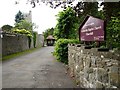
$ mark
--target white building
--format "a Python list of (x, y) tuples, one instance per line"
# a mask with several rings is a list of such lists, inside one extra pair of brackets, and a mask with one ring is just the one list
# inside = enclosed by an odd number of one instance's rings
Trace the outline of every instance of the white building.
[(30, 21), (28, 22), (32, 22), (32, 11), (29, 11), (29, 13), (23, 13), (25, 20)]

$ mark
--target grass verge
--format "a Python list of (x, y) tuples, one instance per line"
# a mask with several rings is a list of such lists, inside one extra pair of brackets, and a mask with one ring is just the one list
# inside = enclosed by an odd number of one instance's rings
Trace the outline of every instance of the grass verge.
[(35, 48), (27, 50), (20, 52), (19, 52), (5, 56), (4, 55), (1, 59), (0, 57), (0, 61), (6, 61), (10, 59), (18, 57), (24, 55), (31, 53), (41, 48), (39, 47), (37, 48)]

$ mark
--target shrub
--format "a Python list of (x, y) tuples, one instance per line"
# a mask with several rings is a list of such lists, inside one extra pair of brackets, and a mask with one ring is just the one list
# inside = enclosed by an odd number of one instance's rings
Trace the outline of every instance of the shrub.
[(29, 47), (30, 49), (31, 45), (32, 40), (31, 40), (33, 36), (31, 32), (25, 29), (15, 29), (14, 27), (13, 32), (17, 34), (26, 35), (28, 38)]
[(58, 21), (53, 33), (54, 36), (57, 40), (61, 38), (65, 39), (63, 38), (67, 39), (71, 39), (75, 38), (73, 39), (77, 38), (78, 35), (77, 32), (79, 26), (77, 25), (79, 25), (78, 22), (78, 17), (76, 17), (76, 14), (74, 10), (70, 7), (69, 7), (64, 10), (58, 13), (57, 17), (57, 21)]
[(60, 39), (56, 42), (55, 47), (54, 55), (56, 56), (57, 60), (62, 62), (66, 64), (68, 64), (68, 44), (73, 44), (77, 43), (75, 44), (79, 43), (79, 40), (69, 39)]
[(25, 36), (33, 37), (30, 31), (23, 29), (13, 29), (13, 32), (18, 34), (27, 35)]
[(11, 32), (11, 31), (13, 27), (13, 26), (8, 25), (4, 25), (1, 27), (4, 32)]
[(108, 47), (117, 48), (120, 50), (120, 17), (112, 17), (109, 23), (108, 24), (106, 32), (107, 30), (107, 45)]

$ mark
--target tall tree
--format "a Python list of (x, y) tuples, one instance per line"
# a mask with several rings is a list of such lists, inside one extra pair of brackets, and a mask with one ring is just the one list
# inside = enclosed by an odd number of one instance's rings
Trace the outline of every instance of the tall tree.
[(78, 24), (77, 25), (77, 20), (78, 20), (74, 11), (72, 8), (68, 7), (68, 8), (61, 12), (59, 12), (58, 16), (57, 14), (58, 18), (57, 20), (58, 22), (56, 26), (54, 31), (54, 35), (56, 39), (64, 38), (68, 39), (72, 38), (76, 38), (77, 33), (76, 28), (76, 27)]
[[(119, 50), (120, 48), (120, 16), (116, 17), (112, 17), (110, 21), (108, 22), (106, 34), (107, 34), (107, 46), (109, 47), (116, 48), (116, 46)], [(120, 12), (119, 13), (120, 15)]]
[(100, 15), (98, 12), (98, 2), (95, 0), (93, 1), (95, 2), (91, 1), (91, 3), (90, 0), (89, 1), (89, 2), (84, 2), (82, 1), (77, 3), (73, 8), (75, 10), (77, 17), (78, 15), (79, 20), (79, 24), (81, 24), (86, 16), (89, 15), (96, 17), (99, 17)]
[(47, 31), (46, 29), (44, 33), (43, 31), (43, 34), (45, 39), (46, 41), (46, 39), (49, 35), (53, 35), (54, 29), (55, 28), (48, 28)]
[(15, 16), (15, 22), (18, 23), (22, 20), (24, 20), (24, 16), (20, 10)]
[(93, 16), (97, 16), (98, 10), (98, 3), (96, 2), (84, 2), (83, 10), (83, 14), (86, 16), (88, 14)]
[(117, 15), (117, 18), (120, 14), (118, 13), (120, 10), (120, 1), (118, 2), (104, 2), (100, 5), (102, 6), (103, 5), (104, 6), (103, 9), (106, 20), (108, 21), (112, 18), (110, 17), (116, 17)]
[(32, 23), (25, 20), (21, 20), (19, 23), (15, 23), (15, 28), (28, 30), (31, 31), (32, 31), (33, 24)]

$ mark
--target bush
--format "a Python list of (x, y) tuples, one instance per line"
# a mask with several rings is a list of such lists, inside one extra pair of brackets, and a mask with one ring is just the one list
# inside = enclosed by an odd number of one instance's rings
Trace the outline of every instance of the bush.
[(31, 40), (33, 36), (31, 32), (27, 30), (23, 29), (15, 29), (14, 27), (13, 32), (17, 34), (26, 35), (28, 38), (29, 47), (30, 49), (31, 45), (32, 40)]
[(13, 26), (8, 25), (4, 25), (1, 27), (4, 32), (11, 32), (11, 31), (13, 27)]
[(56, 42), (55, 47), (54, 55), (56, 56), (57, 60), (62, 62), (66, 64), (68, 64), (68, 44), (75, 44), (79, 43), (79, 40), (69, 39), (60, 39)]
[(106, 35), (107, 33), (107, 46), (112, 48), (116, 48), (120, 50), (120, 17), (112, 17), (109, 23), (108, 22), (107, 31)]
[(13, 32), (17, 34), (20, 34), (25, 35), (31, 37), (33, 37), (30, 31), (23, 29), (13, 29)]

